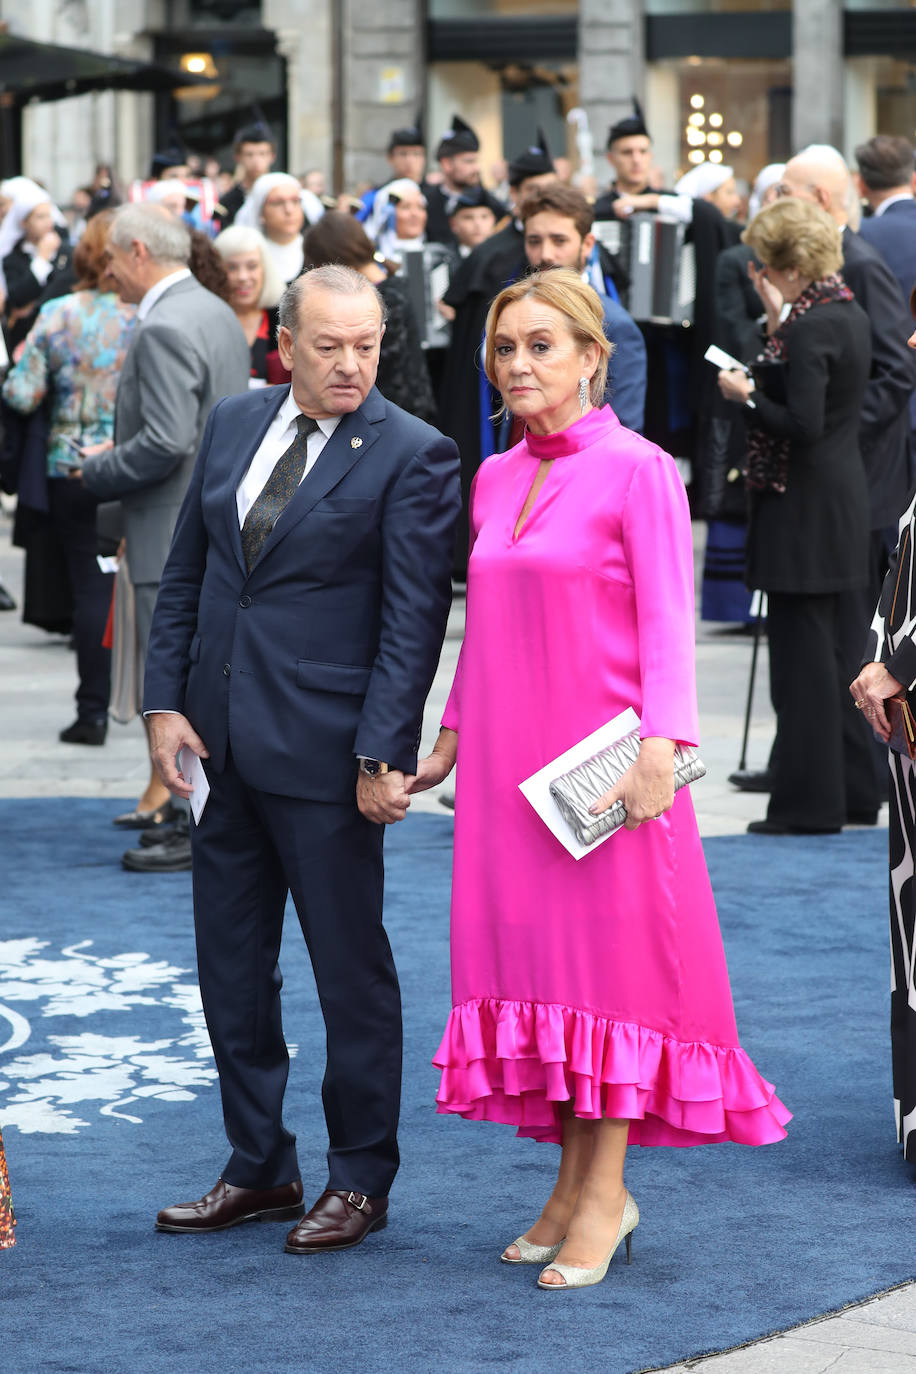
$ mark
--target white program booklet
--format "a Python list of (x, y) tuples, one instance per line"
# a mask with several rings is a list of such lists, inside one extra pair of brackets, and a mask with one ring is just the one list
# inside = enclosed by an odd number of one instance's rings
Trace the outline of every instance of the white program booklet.
[(190, 808), (196, 824), (199, 824), (210, 790), (210, 786), (200, 759), (189, 747), (183, 747), (178, 753), (178, 766), (183, 777), (193, 788), (190, 798)]
[(562, 815), (549, 791), (550, 782), (638, 727), (641, 721), (632, 707), (627, 709), (553, 760), (519, 784), (519, 789), (553, 834), (574, 859), (578, 860), (596, 849), (616, 832), (611, 831), (589, 846), (580, 844)]

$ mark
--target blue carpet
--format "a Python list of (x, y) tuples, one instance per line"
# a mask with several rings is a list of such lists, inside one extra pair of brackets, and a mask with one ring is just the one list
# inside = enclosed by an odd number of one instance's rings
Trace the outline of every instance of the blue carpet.
[[(111, 802), (56, 800), (0, 801), (4, 854), (0, 925), (0, 1095), (0, 1108), (19, 1223), (19, 1245), (0, 1255), (0, 1367), (4, 1374), (160, 1374), (428, 1371), (462, 1374), (569, 1367), (623, 1374), (743, 1342), (891, 1286), (916, 1274), (912, 1242), (914, 1179), (895, 1147), (889, 1081), (885, 842), (877, 832), (796, 841), (742, 837), (707, 842), (744, 1045), (795, 1115), (787, 1141), (771, 1147), (631, 1151), (627, 1179), (643, 1210), (631, 1268), (616, 1260), (604, 1285), (576, 1294), (547, 1295), (533, 1288), (536, 1270), (501, 1267), (498, 1251), (533, 1219), (549, 1187), (556, 1149), (515, 1139), (511, 1129), (437, 1117), (432, 1058), (449, 1004), (447, 923), (451, 820), (416, 816), (388, 835), (387, 919), (403, 982), (407, 1042), (401, 1171), (392, 1200), (392, 1225), (357, 1251), (311, 1259), (284, 1255), (282, 1226), (256, 1225), (209, 1237), (156, 1235), (151, 1224), (158, 1206), (198, 1195), (213, 1183), (226, 1157), (217, 1093), (195, 1003), (188, 874), (152, 878), (123, 872), (116, 862), (124, 841), (110, 826)], [(301, 938), (291, 919), (283, 951), (287, 1037), (296, 1043), (286, 1117), (296, 1131), (307, 1196), (323, 1187), (324, 1133), (318, 1098), (323, 1036)]]

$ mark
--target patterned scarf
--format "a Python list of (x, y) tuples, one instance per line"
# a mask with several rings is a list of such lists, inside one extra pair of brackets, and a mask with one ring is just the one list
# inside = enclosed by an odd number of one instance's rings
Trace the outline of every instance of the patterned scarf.
[[(768, 433), (757, 424), (747, 426), (747, 469), (745, 474), (747, 484), (752, 490), (785, 493), (788, 475), (790, 440)], [(852, 301), (854, 296), (838, 272), (811, 283), (795, 301), (788, 316), (769, 338), (763, 352), (756, 361), (762, 363), (785, 363), (787, 357), (786, 334), (793, 323), (814, 306), (833, 301)]]

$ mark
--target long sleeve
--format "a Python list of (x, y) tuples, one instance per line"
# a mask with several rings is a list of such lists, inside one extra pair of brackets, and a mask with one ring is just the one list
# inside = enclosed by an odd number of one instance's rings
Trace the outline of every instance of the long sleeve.
[(658, 736), (695, 745), (699, 742), (694, 636), (695, 606), (693, 545), (689, 510), (685, 488), (672, 458), (659, 450), (639, 464), (628, 489), (623, 516), (623, 544), (635, 591), (642, 693), (641, 737)]
[(647, 376), (647, 358), (645, 344), (641, 331), (625, 309), (608, 298), (602, 302), (605, 314), (605, 334), (616, 348), (609, 362), (605, 401), (610, 403), (623, 427), (639, 432), (643, 430)]
[(142, 424), (137, 433), (108, 451), (86, 460), (83, 471), (86, 486), (103, 500), (113, 499), (164, 480), (196, 446), (201, 395), (206, 381), (203, 361), (181, 332), (150, 320), (139, 329), (132, 346), (136, 351), (136, 366), (140, 389)]
[(826, 400), (831, 361), (830, 326), (816, 320), (816, 308), (789, 328), (786, 335), (785, 404), (773, 400), (758, 389), (754, 393), (755, 410), (746, 412), (749, 426), (758, 426), (770, 433), (803, 444), (813, 443), (823, 435), (826, 422)]
[(872, 353), (871, 375), (866, 388), (861, 415), (862, 439), (880, 435), (880, 431), (896, 419), (908, 404), (916, 382), (916, 358), (905, 342), (912, 331), (912, 323), (898, 283), (891, 270), (873, 249), (863, 246), (860, 251), (869, 255), (860, 259), (847, 252), (843, 273), (859, 304), (868, 316), (871, 325)]
[(382, 555), (381, 628), (378, 647), (356, 735), (354, 754), (382, 759), (405, 772), (415, 772), (424, 704), (434, 677), (445, 631), (451, 595), (451, 571), (455, 525), (460, 509), (458, 454), (454, 442), (438, 435), (423, 446), (405, 466), (387, 500), (381, 524)]
[(20, 359), (8, 374), (2, 389), (3, 398), (12, 408), (24, 414), (32, 413), (47, 396), (49, 371), (47, 350), (46, 315), (41, 312), (27, 337)]

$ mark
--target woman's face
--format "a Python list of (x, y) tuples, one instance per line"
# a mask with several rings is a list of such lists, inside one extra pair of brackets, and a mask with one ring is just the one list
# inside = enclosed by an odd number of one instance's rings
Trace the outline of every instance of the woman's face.
[(304, 213), (298, 188), (293, 183), (275, 187), (266, 198), (262, 212), (262, 223), (265, 236), (279, 243), (290, 243), (302, 230), (304, 223)]
[(400, 198), (395, 207), (395, 231), (399, 239), (408, 240), (420, 237), (425, 231), (427, 220), (427, 211), (423, 195), (418, 192), (409, 192)]
[(706, 198), (715, 205), (726, 219), (730, 219), (735, 216), (740, 206), (741, 198), (734, 177), (730, 177), (714, 191), (708, 194)]
[(26, 218), (23, 225), (25, 238), (32, 243), (38, 243), (44, 235), (50, 232), (54, 226), (53, 209), (50, 202), (44, 202), (36, 206)]
[(256, 251), (245, 251), (234, 254), (223, 261), (229, 279), (232, 307), (237, 311), (245, 311), (256, 307), (263, 289), (264, 275), (260, 253)]
[(554, 432), (568, 426), (579, 414), (578, 388), (580, 376), (591, 377), (598, 362), (598, 346), (591, 343), (584, 352), (572, 336), (565, 317), (559, 310), (534, 298), (528, 297), (507, 306), (500, 315), (494, 334), (494, 368), (498, 387), (509, 410), (529, 423), (542, 421), (531, 426), (543, 432)]

